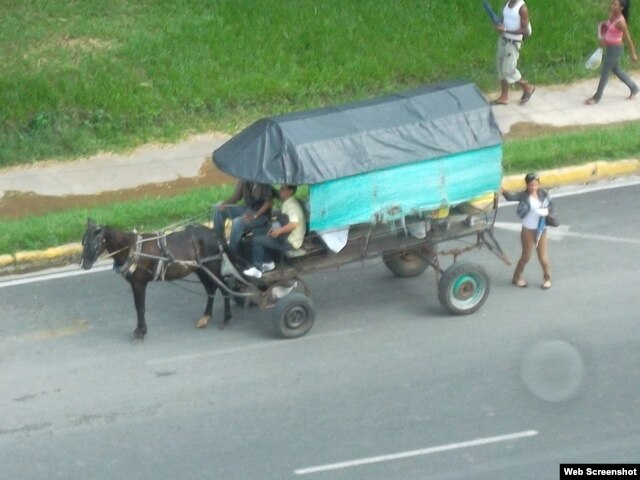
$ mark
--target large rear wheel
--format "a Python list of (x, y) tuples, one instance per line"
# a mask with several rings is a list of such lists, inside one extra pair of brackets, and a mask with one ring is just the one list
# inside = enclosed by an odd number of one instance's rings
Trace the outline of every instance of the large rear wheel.
[(451, 314), (458, 315), (465, 315), (473, 313), (479, 309), (485, 302), (488, 297), (490, 289), (489, 277), (483, 267), (477, 264), (469, 263), (456, 263), (448, 268), (443, 274), (438, 285), (438, 298), (443, 307), (447, 309)]
[(387, 268), (397, 277), (413, 277), (421, 274), (428, 268), (429, 264), (422, 254), (416, 250), (406, 250), (399, 252), (385, 252), (382, 256), (383, 261)]

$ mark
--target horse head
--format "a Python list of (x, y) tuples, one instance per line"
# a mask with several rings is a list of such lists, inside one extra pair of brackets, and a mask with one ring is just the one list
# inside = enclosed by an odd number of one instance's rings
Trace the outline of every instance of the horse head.
[(83, 236), (82, 243), (83, 251), (80, 265), (84, 269), (89, 271), (95, 262), (105, 249), (105, 230), (103, 226), (95, 223), (92, 219), (87, 219), (87, 227)]

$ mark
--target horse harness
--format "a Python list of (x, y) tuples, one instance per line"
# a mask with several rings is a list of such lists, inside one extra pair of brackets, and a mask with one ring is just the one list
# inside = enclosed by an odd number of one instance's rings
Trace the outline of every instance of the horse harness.
[[(123, 265), (116, 269), (117, 273), (120, 273), (125, 279), (129, 279), (139, 267), (139, 262), (141, 258), (147, 258), (157, 260), (157, 263), (152, 281), (165, 281), (165, 277), (167, 269), (170, 264), (177, 263), (183, 266), (198, 266), (205, 261), (210, 261), (221, 257), (221, 255), (199, 259), (197, 262), (176, 260), (174, 256), (168, 248), (167, 241), (167, 234), (164, 232), (156, 232), (156, 237), (144, 238), (140, 235), (136, 233), (135, 248), (129, 247), (129, 253)], [(152, 241), (156, 239), (156, 243), (160, 251), (160, 255), (153, 255), (142, 253), (142, 246), (144, 242)]]
[(138, 260), (139, 260), (142, 247), (142, 236), (138, 234), (136, 237), (135, 248), (133, 249), (129, 246), (129, 253), (124, 263), (116, 269), (117, 265), (114, 262), (114, 269), (124, 277), (127, 279), (131, 277), (135, 272), (138, 266)]

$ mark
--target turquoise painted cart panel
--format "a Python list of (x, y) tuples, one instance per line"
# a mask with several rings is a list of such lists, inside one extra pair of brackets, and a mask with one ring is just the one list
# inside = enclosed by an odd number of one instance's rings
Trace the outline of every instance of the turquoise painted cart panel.
[(427, 160), (310, 185), (310, 229), (318, 231), (341, 228), (355, 224), (394, 218), (456, 205), (499, 190), (502, 176), (502, 145)]

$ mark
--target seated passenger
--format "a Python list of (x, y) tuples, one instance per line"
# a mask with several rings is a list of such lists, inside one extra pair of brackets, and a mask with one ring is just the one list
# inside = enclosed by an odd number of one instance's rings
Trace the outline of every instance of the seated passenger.
[(261, 279), (263, 272), (273, 270), (275, 266), (273, 253), (278, 252), (282, 253), (288, 250), (301, 248), (306, 232), (306, 221), (302, 205), (295, 196), (297, 185), (281, 185), (279, 193), (282, 202), (282, 220), (273, 224), (270, 230), (265, 234), (254, 236), (252, 241), (254, 266), (244, 271), (245, 275)]
[[(229, 249), (236, 253), (240, 241), (243, 235), (260, 227), (266, 226), (270, 218), (273, 196), (273, 191), (270, 185), (260, 184), (240, 179), (231, 197), (217, 205), (214, 215), (214, 229), (220, 238), (224, 238), (224, 225), (227, 218), (232, 219), (231, 235), (228, 243)], [(240, 200), (244, 201), (244, 205), (237, 205)]]

